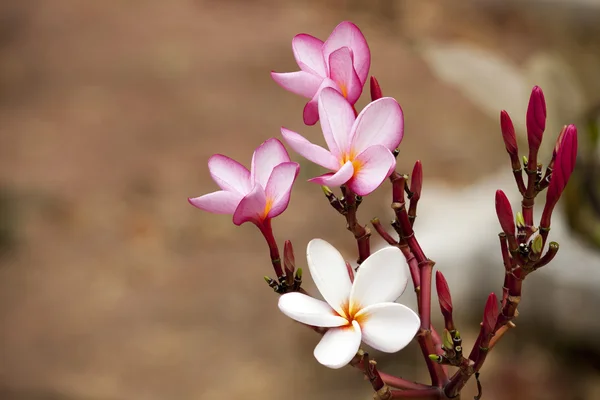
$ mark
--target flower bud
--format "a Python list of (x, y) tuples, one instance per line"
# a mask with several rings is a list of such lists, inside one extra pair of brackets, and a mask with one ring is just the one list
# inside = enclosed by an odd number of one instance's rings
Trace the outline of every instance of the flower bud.
[(496, 295), (492, 292), (488, 297), (485, 307), (484, 311), (483, 322), (483, 336), (485, 337), (493, 333), (495, 327), (499, 312), (498, 307), (498, 301)]
[(506, 111), (502, 110), (500, 116), (501, 131), (507, 152), (512, 156), (518, 156), (518, 149), (514, 127), (511, 119), (509, 115)]
[(512, 211), (511, 204), (506, 196), (503, 191), (497, 189), (495, 200), (496, 212), (501, 226), (503, 231), (508, 235), (515, 235), (515, 222)]
[(546, 122), (546, 116), (547, 112), (545, 99), (542, 91), (539, 86), (534, 86), (530, 98), (526, 118), (528, 141), (530, 152), (536, 153), (540, 146), (545, 128)]
[(539, 254), (542, 252), (543, 246), (543, 239), (541, 235), (537, 235), (532, 241), (530, 247), (534, 254)]
[(349, 277), (351, 282), (354, 282), (354, 271), (352, 267), (349, 262), (346, 261), (346, 266)]
[(291, 241), (286, 240), (284, 246), (284, 269), (286, 277), (286, 281), (289, 285), (293, 285), (295, 266), (295, 260), (294, 253)]
[(450, 333), (447, 329), (445, 329), (442, 336), (443, 340), (443, 345), (444, 349), (448, 350), (452, 350), (454, 349), (454, 345), (451, 334)]
[(370, 81), (370, 86), (371, 100), (374, 101), (383, 97), (381, 89), (377, 80), (374, 76), (371, 76)]
[(518, 211), (516, 214), (516, 226), (519, 228), (523, 228), (527, 225), (525, 225), (524, 217), (521, 211)]
[(413, 199), (417, 200), (420, 198), (422, 187), (423, 178), (422, 165), (421, 161), (417, 160), (414, 165), (411, 177), (410, 186), (410, 190), (413, 194)]
[(555, 146), (553, 150), (552, 158), (552, 162), (554, 162), (556, 158), (556, 153), (557, 155), (561, 143), (567, 128), (567, 126), (564, 126), (561, 131), (557, 139)]
[(558, 148), (553, 170), (547, 193), (546, 206), (543, 213), (551, 212), (561, 195), (574, 169), (577, 155), (577, 130), (575, 125), (569, 125), (565, 130), (560, 144)]
[(438, 297), (439, 302), (441, 310), (444, 316), (449, 315), (451, 316), (453, 309), (451, 296), (448, 284), (446, 280), (441, 271), (437, 270), (436, 273), (436, 286)]

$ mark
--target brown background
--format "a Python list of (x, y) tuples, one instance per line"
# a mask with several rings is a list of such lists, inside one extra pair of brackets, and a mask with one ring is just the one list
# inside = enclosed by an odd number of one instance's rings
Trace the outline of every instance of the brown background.
[[(350, 18), (364, 31), (372, 50), (372, 72), (381, 81), (385, 94), (397, 97), (406, 114), (406, 131), (398, 168), (407, 172), (418, 157), (425, 165), (426, 183), (441, 180), (458, 188), (508, 165), (496, 122), (459, 91), (436, 78), (414, 47), (417, 40), (463, 41), (488, 48), (518, 64), (535, 48), (550, 48), (592, 62), (597, 51), (598, 11), (535, 2), (497, 7), (498, 2), (390, 1), (157, 1), (4, 0), (0, 5), (0, 263), (0, 400), (368, 399), (370, 386), (351, 367), (334, 372), (318, 365), (311, 354), (318, 337), (278, 313), (275, 297), (261, 279), (270, 269), (266, 247), (253, 226), (234, 227), (229, 217), (209, 215), (187, 205), (186, 198), (215, 190), (205, 165), (211, 153), (224, 153), (248, 165), (254, 147), (277, 133), (281, 124), (317, 139), (320, 129), (304, 127), (300, 116), (304, 100), (280, 89), (269, 77), (269, 70), (295, 70), (290, 44), (292, 36), (303, 31), (324, 39), (339, 21)], [(599, 394), (598, 371), (568, 351), (565, 359), (522, 332), (505, 342), (505, 353), (492, 356), (482, 375), (486, 399), (590, 399)], [(325, 238), (354, 258), (352, 241), (338, 215), (329, 209), (317, 186), (304, 182), (319, 171), (301, 160), (303, 168), (288, 211), (274, 222), (278, 240), (293, 239), (301, 266), (306, 243), (313, 237)], [(392, 357), (381, 357), (381, 365), (398, 370), (411, 379), (426, 379), (415, 347)], [(365, 201), (360, 215), (363, 222), (378, 214), (384, 221), (390, 218), (387, 187)], [(592, 94), (600, 83), (581, 61), (578, 74)], [(474, 329), (463, 329), (468, 338)]]

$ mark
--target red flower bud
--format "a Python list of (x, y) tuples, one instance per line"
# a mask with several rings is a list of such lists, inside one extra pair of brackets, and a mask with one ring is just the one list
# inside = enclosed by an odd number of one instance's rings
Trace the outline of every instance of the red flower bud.
[(514, 127), (511, 119), (509, 115), (506, 111), (502, 110), (500, 114), (500, 120), (501, 130), (506, 149), (508, 153), (512, 156), (518, 156), (518, 148), (515, 133)]
[(542, 91), (540, 87), (534, 85), (530, 98), (526, 117), (526, 121), (528, 140), (530, 151), (536, 153), (540, 146), (546, 123), (546, 115), (547, 113), (545, 99)]
[(488, 297), (484, 310), (483, 323), (483, 335), (484, 337), (488, 336), (493, 333), (499, 313), (498, 300), (495, 294), (491, 293)]
[(354, 282), (354, 271), (350, 263), (346, 261), (347, 262), (345, 262), (348, 274), (351, 282)]
[(553, 162), (554, 162), (562, 141), (567, 128), (567, 126), (564, 126), (561, 131), (558, 137), (554, 148), (553, 151), (551, 162), (553, 168)]
[(447, 315), (451, 316), (453, 309), (451, 296), (448, 284), (445, 278), (442, 273), (438, 270), (436, 273), (436, 288), (439, 302), (442, 314), (446, 317)]
[(546, 203), (542, 217), (543, 227), (549, 227), (550, 216), (564, 189), (575, 167), (577, 152), (577, 130), (575, 125), (568, 125), (561, 135), (562, 139), (560, 144), (556, 152), (556, 157), (550, 183), (547, 192)]
[(383, 95), (381, 89), (377, 80), (374, 76), (370, 76), (370, 86), (371, 100), (374, 101), (383, 97)]
[(293, 248), (291, 241), (286, 240), (284, 246), (284, 266), (285, 272), (288, 277), (293, 276), (295, 269), (295, 258)]
[(410, 184), (410, 190), (413, 194), (413, 199), (417, 200), (420, 198), (422, 187), (423, 175), (422, 168), (422, 164), (420, 160), (417, 160), (413, 168)]
[(515, 235), (515, 222), (512, 210), (511, 205), (507, 197), (502, 190), (497, 190), (496, 193), (495, 202), (496, 212), (501, 226), (504, 233), (508, 235)]

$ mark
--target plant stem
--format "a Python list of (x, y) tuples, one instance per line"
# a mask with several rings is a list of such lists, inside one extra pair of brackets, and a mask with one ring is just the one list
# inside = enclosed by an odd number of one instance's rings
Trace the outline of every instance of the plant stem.
[(284, 275), (281, 263), (281, 260), (278, 247), (276, 241), (274, 237), (271, 223), (271, 219), (265, 219), (263, 222), (257, 225), (259, 229), (263, 235), (267, 243), (269, 248), (272, 265), (277, 278), (280, 280)]
[(371, 233), (369, 229), (358, 222), (357, 217), (357, 209), (358, 205), (356, 202), (356, 196), (350, 189), (342, 187), (342, 190), (344, 194), (344, 198), (346, 203), (347, 211), (345, 215), (347, 223), (347, 229), (352, 232), (357, 242), (359, 257), (357, 261), (359, 265), (370, 255), (370, 237)]

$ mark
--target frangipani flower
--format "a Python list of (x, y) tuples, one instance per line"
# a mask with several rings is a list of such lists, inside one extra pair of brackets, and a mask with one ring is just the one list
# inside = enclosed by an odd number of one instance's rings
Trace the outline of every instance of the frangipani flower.
[(370, 51), (367, 43), (362, 33), (357, 26), (350, 22), (345, 21), (339, 24), (325, 42), (307, 34), (300, 34), (295, 36), (292, 41), (293, 53), (301, 71), (286, 73), (271, 73), (272, 78), (283, 88), (301, 96), (311, 99), (305, 106), (303, 115), (305, 124), (314, 125), (319, 119), (317, 107), (317, 96), (324, 87), (333, 87), (347, 98), (350, 104), (354, 105), (360, 96), (368, 75), (370, 64)]
[(299, 172), (299, 164), (291, 161), (283, 144), (277, 139), (271, 138), (259, 146), (254, 152), (251, 165), (251, 171), (236, 161), (223, 155), (217, 154), (209, 158), (208, 165), (211, 176), (222, 190), (187, 200), (194, 206), (211, 213), (222, 214), (233, 214), (233, 222), (237, 225), (250, 221), (258, 225), (282, 213), (287, 207), (290, 199), (292, 186)]
[(338, 186), (345, 184), (357, 194), (363, 196), (372, 192), (388, 177), (395, 167), (396, 161), (392, 152), (400, 143), (403, 137), (403, 112), (396, 100), (389, 97), (384, 97), (368, 104), (356, 118), (352, 106), (343, 96), (333, 89), (325, 88), (320, 92), (318, 107), (322, 129), (329, 151), (308, 141), (297, 133), (282, 127), (282, 135), (290, 147), (305, 158), (334, 172), (325, 174), (310, 180), (321, 185)]
[(314, 355), (321, 364), (331, 368), (340, 368), (349, 363), (358, 351), (361, 341), (378, 350), (390, 353), (397, 352), (406, 346), (414, 337), (419, 328), (420, 320), (417, 314), (408, 307), (393, 302), (403, 293), (408, 281), (408, 269), (405, 260), (399, 248), (389, 247), (380, 250), (368, 257), (361, 265), (352, 284), (343, 257), (332, 245), (322, 239), (314, 239), (308, 244), (307, 255), (309, 270), (316, 285), (326, 302), (297, 292), (281, 295), (278, 306), (282, 312), (294, 320), (309, 325), (329, 328), (314, 351)]

